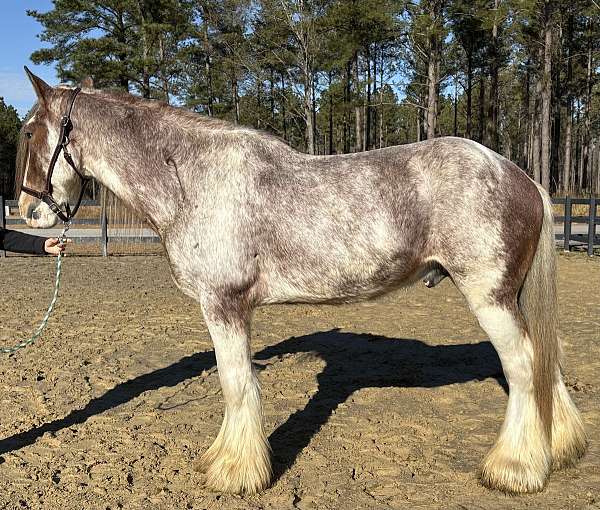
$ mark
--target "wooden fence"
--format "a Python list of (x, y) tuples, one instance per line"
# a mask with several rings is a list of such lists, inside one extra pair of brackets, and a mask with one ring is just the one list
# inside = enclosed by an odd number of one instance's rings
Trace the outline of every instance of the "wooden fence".
[[(101, 201), (97, 200), (83, 200), (81, 206), (80, 212), (77, 217), (73, 219), (69, 237), (77, 245), (83, 245), (89, 247), (79, 251), (86, 254), (101, 254), (105, 256), (109, 255), (109, 246), (121, 246), (120, 252), (113, 249), (112, 253), (129, 254), (144, 254), (150, 252), (155, 253), (160, 252), (160, 239), (143, 220), (132, 218), (130, 213), (126, 220), (119, 219), (117, 224), (110, 221), (116, 215), (110, 214), (119, 201), (113, 197), (105, 198)], [(18, 202), (14, 200), (6, 200), (0, 194), (0, 228), (20, 227), (27, 224), (19, 215), (11, 214), (18, 206)], [(132, 221), (139, 225), (138, 232), (134, 235), (130, 234), (130, 225), (124, 223)], [(135, 248), (123, 249), (127, 245), (136, 247)], [(4, 251), (0, 250), (0, 256), (5, 256)], [(46, 231), (42, 235), (51, 235)]]
[[(596, 235), (596, 228), (600, 221), (597, 209), (600, 204), (600, 199), (593, 198), (553, 198), (553, 204), (564, 205), (564, 215), (555, 217), (555, 222), (563, 224), (563, 234), (556, 234), (556, 240), (561, 241), (565, 251), (570, 251), (572, 247), (578, 247), (587, 246), (587, 252), (591, 257), (594, 253), (594, 245), (600, 245), (600, 236)], [(97, 213), (94, 218), (77, 218), (73, 220), (72, 234), (70, 238), (81, 244), (95, 243), (99, 244), (102, 255), (106, 257), (109, 253), (109, 242), (132, 242), (138, 245), (161, 243), (159, 237), (153, 232), (149, 228), (134, 236), (118, 234), (120, 229), (116, 228), (111, 231), (105, 201), (102, 206), (100, 201), (84, 200), (81, 206), (97, 208)], [(11, 208), (17, 208), (17, 200), (5, 200), (0, 194), (0, 227), (5, 228), (12, 225), (22, 225), (26, 223), (19, 217), (12, 217), (6, 212)], [(588, 205), (588, 216), (572, 216), (573, 205), (581, 205)], [(572, 224), (587, 224), (587, 233), (572, 233)], [(76, 226), (85, 226), (90, 231), (78, 230)], [(0, 251), (2, 256), (4, 256), (4, 252)]]
[[(589, 256), (593, 256), (594, 252), (594, 245), (600, 245), (600, 237), (596, 235), (597, 225), (600, 224), (600, 218), (597, 212), (598, 205), (600, 205), (600, 200), (594, 197), (588, 198), (577, 198), (566, 197), (552, 199), (553, 204), (559, 204), (564, 206), (564, 214), (561, 216), (555, 216), (555, 223), (563, 223), (563, 234), (556, 234), (556, 240), (563, 240), (563, 247), (564, 251), (570, 251), (573, 246), (587, 246), (587, 252)], [(588, 205), (588, 216), (572, 216), (573, 205), (581, 205)], [(587, 224), (587, 233), (572, 233), (572, 224)]]

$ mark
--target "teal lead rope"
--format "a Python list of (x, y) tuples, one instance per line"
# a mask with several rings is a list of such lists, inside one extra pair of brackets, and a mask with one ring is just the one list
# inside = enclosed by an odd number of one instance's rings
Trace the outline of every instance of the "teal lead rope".
[[(11, 354), (32, 344), (41, 336), (44, 331), (53, 312), (59, 293), (62, 268), (63, 252), (61, 251), (57, 257), (55, 284), (53, 296), (43, 320), (34, 333), (30, 338), (10, 347), (0, 347), (0, 353), (7, 354)], [(66, 222), (62, 231), (58, 238), (60, 247), (63, 247), (66, 242), (66, 234), (70, 227), (70, 222)]]

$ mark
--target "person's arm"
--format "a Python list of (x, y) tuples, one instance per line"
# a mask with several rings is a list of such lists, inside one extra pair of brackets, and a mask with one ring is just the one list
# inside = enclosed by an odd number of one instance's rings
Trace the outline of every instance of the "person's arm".
[(37, 254), (41, 255), (46, 254), (46, 250), (45, 245), (48, 238), (26, 234), (21, 232), (8, 230), (0, 228), (0, 249), (8, 251), (20, 253)]

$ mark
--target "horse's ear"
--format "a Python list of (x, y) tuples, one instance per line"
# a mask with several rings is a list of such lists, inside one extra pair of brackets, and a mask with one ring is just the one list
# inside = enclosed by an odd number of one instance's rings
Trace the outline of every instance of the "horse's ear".
[(45, 105), (48, 97), (52, 89), (49, 85), (40, 78), (32, 73), (27, 66), (24, 66), (25, 71), (33, 87), (39, 102), (41, 105)]
[(82, 88), (88, 88), (92, 89), (94, 88), (94, 84), (93, 80), (91, 76), (88, 76), (81, 81), (81, 84), (80, 84)]

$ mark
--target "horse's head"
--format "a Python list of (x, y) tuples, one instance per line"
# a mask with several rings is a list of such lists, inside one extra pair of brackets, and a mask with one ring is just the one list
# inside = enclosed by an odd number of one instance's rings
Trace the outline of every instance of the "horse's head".
[[(58, 218), (45, 202), (23, 191), (22, 186), (38, 191), (45, 189), (52, 154), (59, 142), (61, 119), (67, 106), (73, 90), (62, 87), (53, 88), (25, 68), (37, 96), (37, 101), (23, 124), (20, 134), (17, 157), (16, 188), (19, 195), (19, 205), (20, 213), (29, 226), (36, 228), (50, 228), (57, 223)], [(80, 179), (61, 154), (56, 161), (51, 181), (52, 196), (61, 209), (77, 197), (80, 187)], [(73, 126), (73, 132), (69, 137), (69, 152), (79, 169), (81, 160), (76, 137), (77, 127)]]

